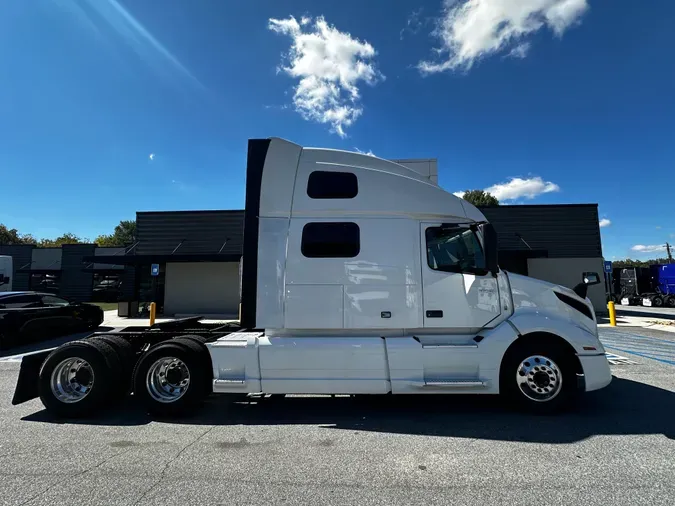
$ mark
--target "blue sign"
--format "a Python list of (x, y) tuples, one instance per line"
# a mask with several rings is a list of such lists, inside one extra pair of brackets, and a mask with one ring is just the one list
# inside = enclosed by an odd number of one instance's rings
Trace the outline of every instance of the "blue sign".
[(613, 272), (612, 271), (612, 262), (610, 261), (605, 261), (604, 264), (604, 272), (609, 273)]
[(158, 276), (159, 274), (160, 268), (159, 264), (152, 264), (151, 267), (151, 276)]

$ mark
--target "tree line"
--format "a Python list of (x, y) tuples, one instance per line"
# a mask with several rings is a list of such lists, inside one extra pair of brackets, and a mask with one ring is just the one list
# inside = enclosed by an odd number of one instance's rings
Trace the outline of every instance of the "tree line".
[(44, 238), (38, 239), (30, 234), (22, 234), (15, 228), (8, 228), (5, 224), (0, 224), (0, 245), (34, 245), (40, 247), (59, 247), (65, 244), (83, 244), (94, 243), (101, 247), (116, 247), (129, 245), (135, 242), (136, 234), (136, 224), (135, 220), (123, 220), (117, 225), (112, 233), (108, 235), (104, 234), (97, 237), (92, 241), (69, 232), (55, 238)]
[(659, 258), (644, 260), (635, 260), (628, 258), (627, 259), (615, 261), (612, 261), (612, 268), (625, 268), (642, 267), (646, 267), (657, 264), (660, 265), (672, 263), (672, 261), (667, 258)]

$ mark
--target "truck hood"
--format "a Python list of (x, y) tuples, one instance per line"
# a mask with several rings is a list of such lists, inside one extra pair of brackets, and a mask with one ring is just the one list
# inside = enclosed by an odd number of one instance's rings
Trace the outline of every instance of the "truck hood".
[[(589, 299), (582, 299), (572, 290), (563, 286), (521, 275), (508, 273), (512, 292), (514, 311), (531, 311), (531, 310), (554, 313), (561, 317), (570, 319), (580, 326), (592, 333), (597, 335), (597, 324), (593, 307)], [(589, 318), (577, 310), (562, 301), (556, 296), (555, 291), (574, 299), (588, 306), (594, 319)]]

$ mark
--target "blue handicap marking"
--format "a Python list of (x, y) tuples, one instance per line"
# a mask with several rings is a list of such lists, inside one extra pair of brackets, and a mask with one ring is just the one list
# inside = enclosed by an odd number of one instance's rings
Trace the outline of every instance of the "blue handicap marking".
[(159, 274), (160, 267), (159, 264), (152, 264), (151, 267), (151, 276), (158, 276)]
[(653, 360), (666, 364), (675, 366), (675, 340), (655, 338), (632, 333), (625, 333), (620, 331), (603, 328), (600, 331), (600, 339), (610, 355), (612, 351), (617, 351), (622, 353)]
[(612, 271), (612, 262), (610, 261), (604, 261), (604, 272), (609, 273), (613, 272)]

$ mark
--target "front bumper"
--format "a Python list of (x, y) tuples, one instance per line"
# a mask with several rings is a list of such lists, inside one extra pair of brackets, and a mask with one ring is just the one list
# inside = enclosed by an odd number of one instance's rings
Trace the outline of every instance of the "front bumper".
[(600, 389), (606, 387), (611, 382), (612, 377), (608, 361), (605, 354), (599, 355), (578, 355), (583, 371), (584, 376), (585, 390), (587, 392)]

